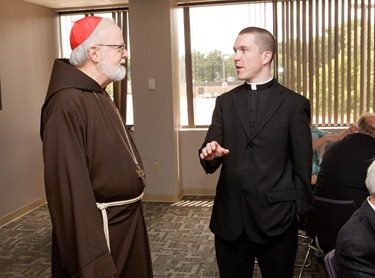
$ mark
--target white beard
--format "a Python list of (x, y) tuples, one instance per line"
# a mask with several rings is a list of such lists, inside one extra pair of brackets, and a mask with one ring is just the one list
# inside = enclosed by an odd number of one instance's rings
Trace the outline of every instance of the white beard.
[(107, 76), (110, 80), (115, 81), (119, 81), (125, 78), (126, 73), (126, 69), (124, 65), (123, 64), (124, 61), (121, 61), (121, 64), (117, 66), (114, 66), (109, 63), (108, 60), (104, 59), (103, 59), (99, 62), (98, 66), (100, 71)]

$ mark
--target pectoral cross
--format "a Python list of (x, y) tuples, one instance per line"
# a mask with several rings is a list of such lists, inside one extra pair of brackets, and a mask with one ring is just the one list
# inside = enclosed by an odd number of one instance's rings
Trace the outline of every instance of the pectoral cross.
[(143, 170), (144, 169), (140, 169), (142, 168), (137, 164), (136, 166), (136, 170), (137, 174), (140, 179), (141, 182), (144, 188), (145, 186), (146, 188), (147, 184), (145, 174)]

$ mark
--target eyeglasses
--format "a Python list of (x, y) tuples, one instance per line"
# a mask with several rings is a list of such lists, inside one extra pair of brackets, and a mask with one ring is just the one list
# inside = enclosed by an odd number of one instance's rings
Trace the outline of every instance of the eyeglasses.
[(111, 47), (115, 49), (120, 53), (122, 53), (125, 49), (126, 45), (124, 44), (117, 45), (113, 44), (99, 44), (96, 46), (104, 46)]

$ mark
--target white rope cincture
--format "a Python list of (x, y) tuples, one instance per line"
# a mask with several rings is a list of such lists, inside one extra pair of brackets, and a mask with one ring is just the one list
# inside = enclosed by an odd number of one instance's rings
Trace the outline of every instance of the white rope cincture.
[(112, 202), (106, 203), (96, 203), (97, 207), (101, 212), (102, 214), (103, 224), (103, 228), (109, 251), (111, 251), (110, 248), (109, 233), (109, 229), (108, 218), (106, 210), (109, 207), (120, 206), (134, 203), (142, 199), (144, 194), (143, 192), (137, 197), (132, 199), (121, 201)]

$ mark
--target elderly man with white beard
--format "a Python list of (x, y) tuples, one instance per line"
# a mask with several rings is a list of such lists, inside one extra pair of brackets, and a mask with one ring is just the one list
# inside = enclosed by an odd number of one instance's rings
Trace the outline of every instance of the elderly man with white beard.
[(70, 59), (57, 59), (54, 64), (48, 90), (41, 114), (41, 136), (43, 143), (43, 155), (45, 167), (45, 186), (48, 205), (53, 227), (52, 262), (52, 277), (131, 277), (144, 278), (153, 277), (149, 244), (141, 200), (146, 183), (141, 158), (120, 114), (104, 88), (113, 81), (124, 79), (126, 72), (125, 63), (128, 56), (121, 30), (112, 20), (91, 15), (75, 22), (70, 33), (70, 42), (72, 50)]

